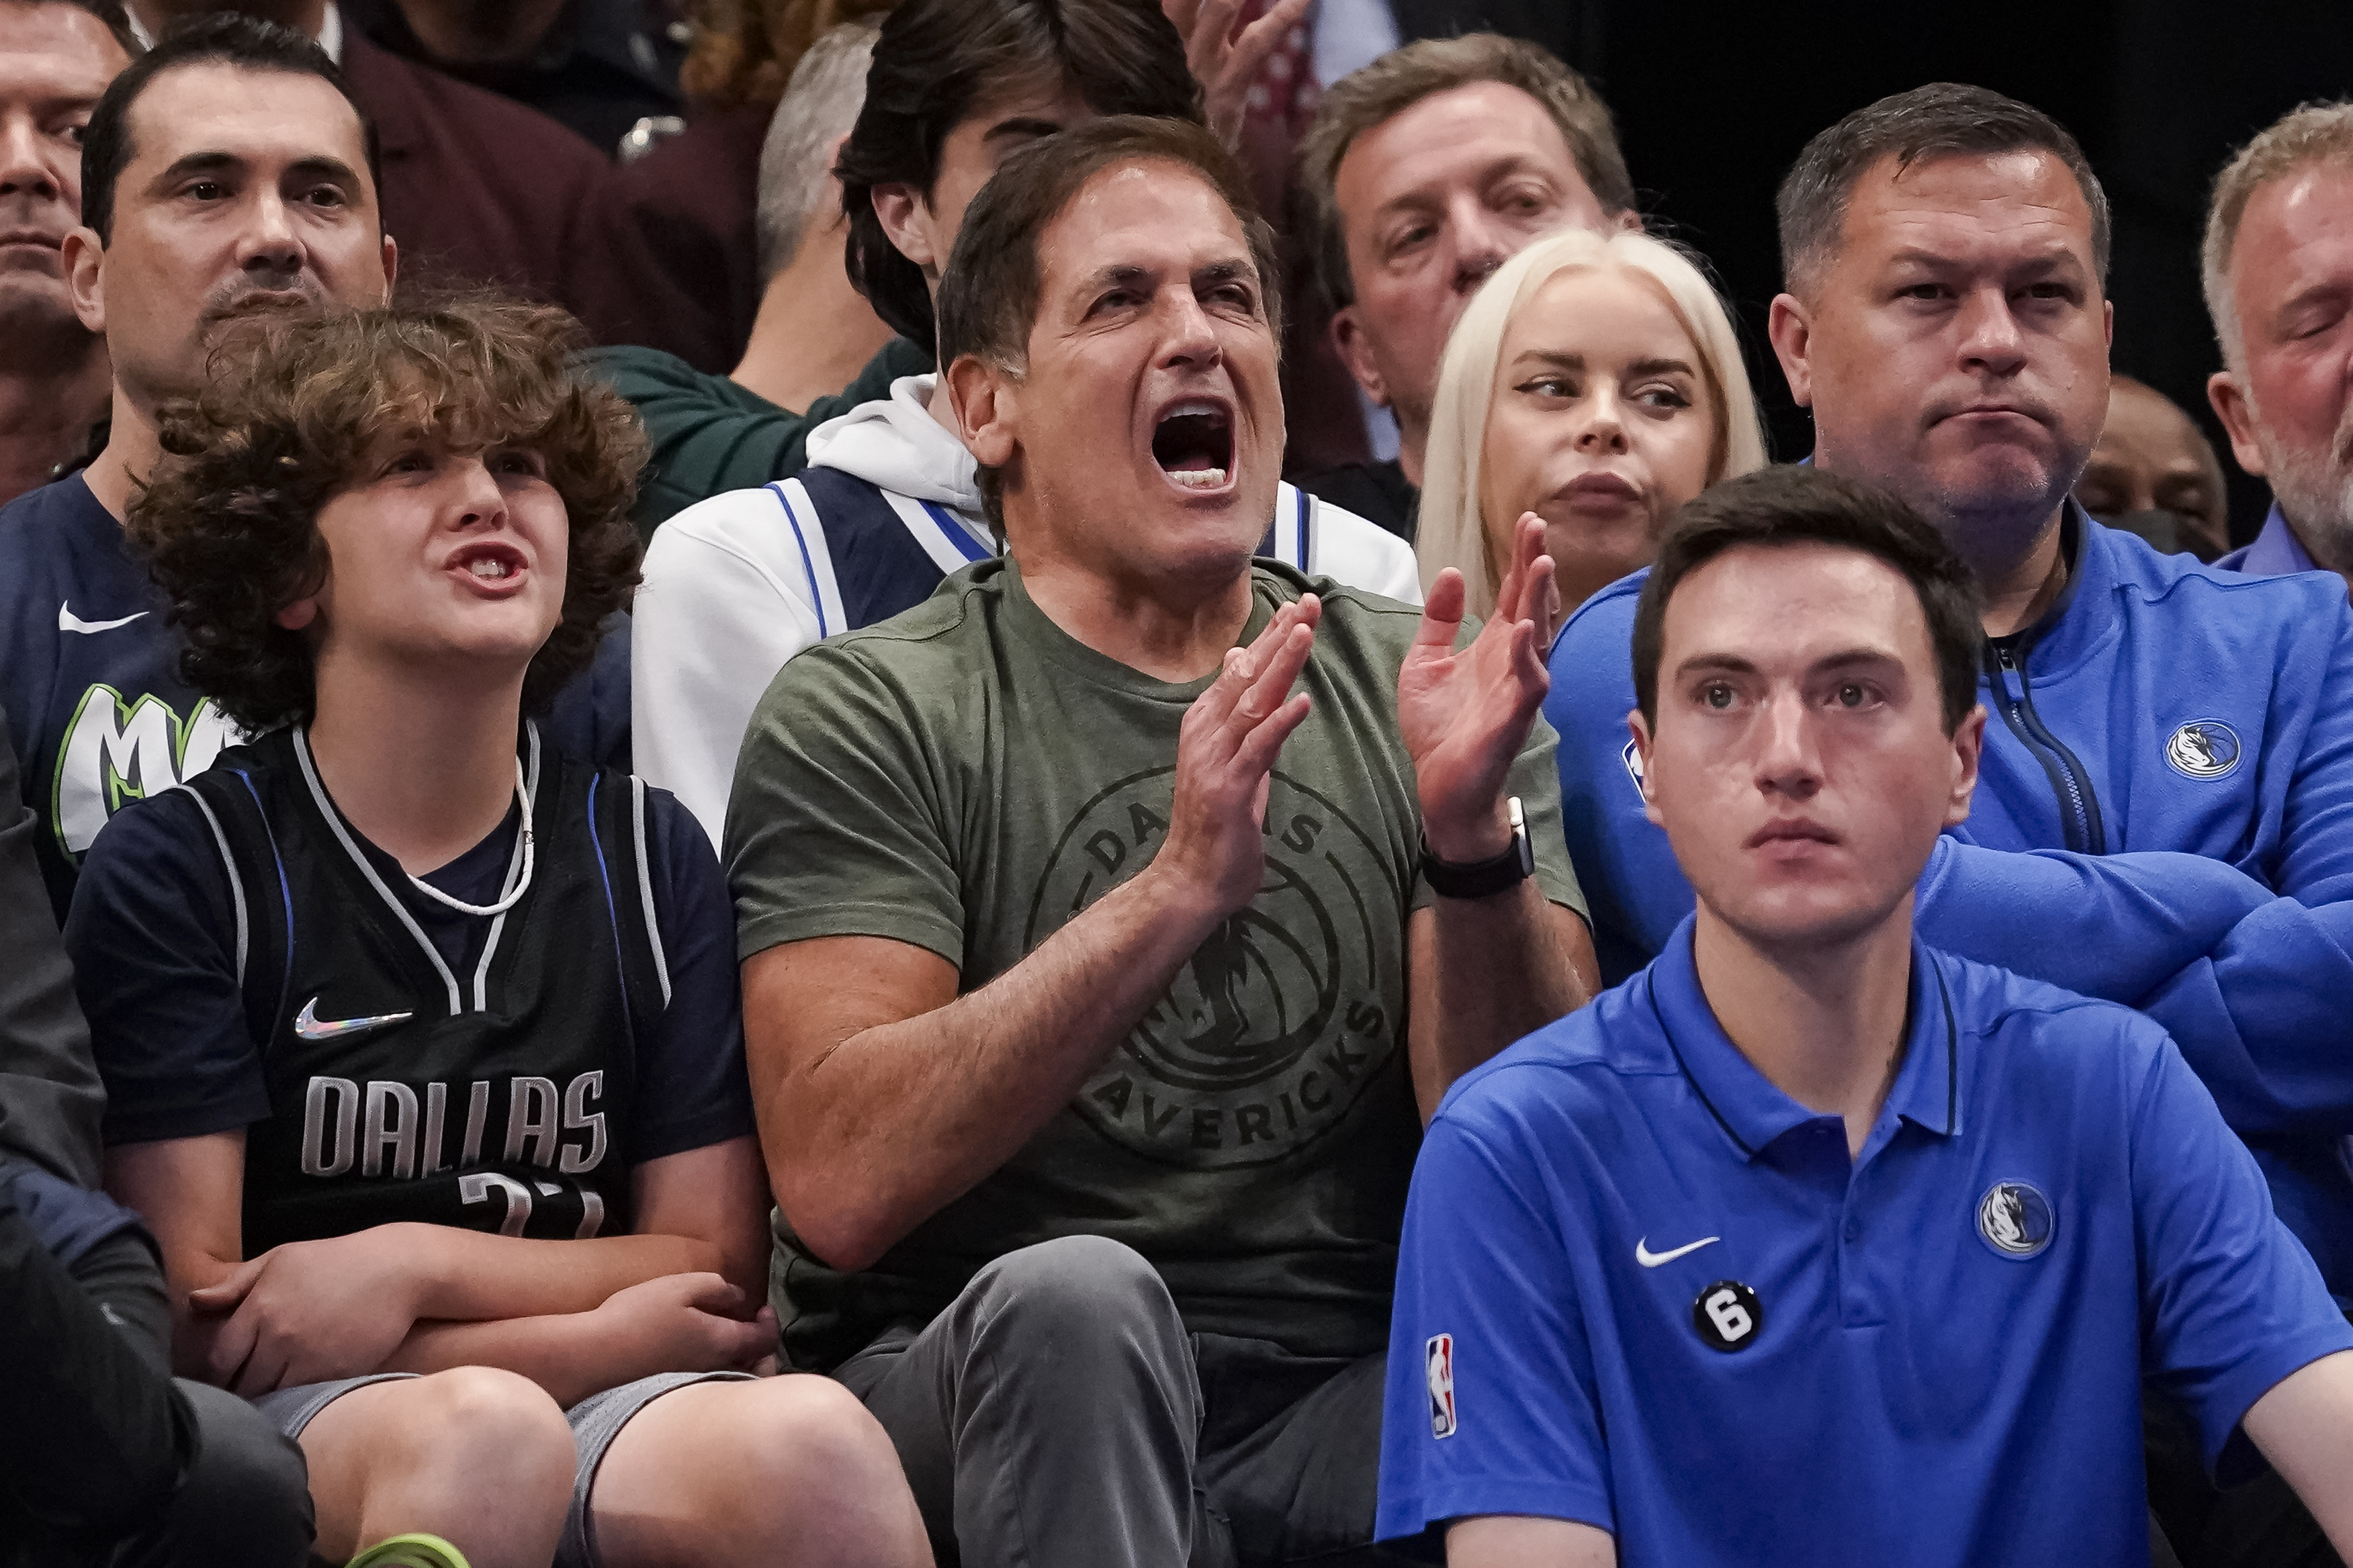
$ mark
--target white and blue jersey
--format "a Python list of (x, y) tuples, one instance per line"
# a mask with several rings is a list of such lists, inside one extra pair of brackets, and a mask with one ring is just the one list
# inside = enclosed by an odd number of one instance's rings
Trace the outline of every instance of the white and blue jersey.
[[(23, 769), (26, 803), (41, 821), (38, 852), (52, 905), (62, 923), (81, 857), (116, 810), (132, 801), (167, 791), (200, 773), (240, 736), (225, 714), (180, 676), (181, 641), (169, 625), (169, 605), (128, 547), (121, 526), (76, 473), (0, 507), (0, 699)], [(625, 626), (602, 639), (596, 663), (561, 692), (543, 727), (552, 747), (580, 761), (628, 767), (628, 639)]]
[(2146, 1017), (1915, 944), (1905, 1058), (1860, 1155), (1851, 1160), (1843, 1120), (1802, 1107), (1773, 1086), (1726, 1037), (1698, 985), (1687, 921), (1644, 972), (1462, 1078), (1439, 1109), (1419, 1159), (1403, 1231), (1388, 1374), (1377, 1535), (1397, 1540), (1461, 1518), (1510, 1513), (1577, 1521), (1611, 1531), (1625, 1565), (2147, 1563), (2141, 1412), (2143, 1373), (2182, 1399), (2199, 1421), (2207, 1461), (2236, 1473), (2253, 1457), (2235, 1429), (2252, 1404), (2288, 1373), (2353, 1342), (2307, 1255), (2274, 1216), (2260, 1173), (2173, 1047)]
[[(884, 620), (922, 602), (953, 572), (996, 556), (998, 543), (984, 518), (976, 464), (958, 439), (927, 412), (934, 378), (912, 375), (893, 384), (892, 394), (822, 426), (809, 439), (810, 464), (789, 479), (710, 498), (666, 521), (649, 545), (634, 613), (633, 731), (637, 771), (678, 795), (718, 843), (739, 749), (754, 708), (783, 664), (815, 641)], [(1421, 589), (1411, 547), (1364, 519), (1282, 483), (1260, 553), (1311, 574), (1418, 605)]]
[[(2353, 1300), (2353, 1188), (2344, 1137), (2353, 1131), (2353, 618), (2340, 577), (2319, 574), (2255, 579), (2156, 552), (2135, 536), (2093, 523), (2070, 501), (2061, 527), (2070, 581), (2061, 599), (2035, 626), (1987, 644), (1978, 695), (1989, 715), (1971, 816), (1937, 843), (1920, 884), (1915, 922), (1932, 945), (2145, 1011), (2169, 1033), (2266, 1171), (2281, 1215), (2312, 1251), (2335, 1291)], [(1588, 889), (1605, 981), (1619, 979), (1654, 955), (1694, 902), (1663, 832), (1645, 819), (1625, 717), (1634, 705), (1630, 635), (1643, 573), (1620, 581), (1582, 605), (1555, 645), (1546, 715), (1557, 731), (1567, 845)]]

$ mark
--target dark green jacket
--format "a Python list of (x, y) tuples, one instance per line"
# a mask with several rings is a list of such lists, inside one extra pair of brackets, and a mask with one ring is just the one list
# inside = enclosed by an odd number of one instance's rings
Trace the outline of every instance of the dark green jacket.
[(639, 411), (652, 446), (632, 518), (645, 539), (670, 516), (703, 499), (791, 476), (806, 463), (806, 437), (816, 426), (864, 403), (886, 397), (892, 381), (933, 369), (931, 353), (902, 336), (888, 342), (842, 393), (815, 401), (804, 413), (786, 410), (722, 376), (702, 373), (671, 354), (645, 347), (617, 346), (587, 351), (584, 362)]

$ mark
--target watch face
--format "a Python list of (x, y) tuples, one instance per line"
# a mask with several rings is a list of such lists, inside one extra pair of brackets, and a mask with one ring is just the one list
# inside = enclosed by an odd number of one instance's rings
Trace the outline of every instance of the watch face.
[(1692, 1310), (1694, 1325), (1703, 1342), (1715, 1351), (1730, 1353), (1747, 1349), (1762, 1331), (1763, 1316), (1760, 1300), (1746, 1284), (1733, 1280), (1720, 1280), (1707, 1286), (1694, 1300)]

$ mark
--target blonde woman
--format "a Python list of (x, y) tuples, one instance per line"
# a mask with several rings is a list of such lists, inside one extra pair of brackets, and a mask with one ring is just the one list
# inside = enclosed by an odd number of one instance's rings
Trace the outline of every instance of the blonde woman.
[(1454, 329), (1444, 354), (1434, 405), (1416, 548), (1425, 593), (1448, 565), (1463, 573), (1471, 614), (1491, 615), (1515, 525), (1525, 513), (1542, 519), (1565, 617), (1598, 589), (1649, 563), (1666, 516), (1711, 484), (1765, 466), (1762, 429), (1726, 309), (1695, 266), (1673, 247), (1641, 233), (1559, 230), (1521, 251), (1483, 285)]

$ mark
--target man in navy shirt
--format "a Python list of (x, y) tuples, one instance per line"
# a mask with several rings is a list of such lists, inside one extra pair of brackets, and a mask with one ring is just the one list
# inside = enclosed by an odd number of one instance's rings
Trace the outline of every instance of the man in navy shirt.
[(2344, 439), (2348, 406), (2348, 358), (2353, 352), (2353, 106), (2340, 103), (2301, 106), (2263, 132), (2236, 154), (2215, 182), (2202, 247), (2202, 285), (2227, 368), (2210, 377), (2209, 395), (2243, 469), (2269, 479), (2275, 500), (2258, 539), (2218, 563), (2250, 574), (2270, 574), (2322, 569), (2353, 579), (2353, 455)]
[[(2107, 409), (2105, 198), (2071, 136), (2040, 112), (1985, 90), (1943, 83), (1862, 109), (1809, 144), (1780, 193), (1787, 292), (1774, 301), (1774, 340), (1796, 398), (1814, 410), (1819, 465), (1882, 480), (1944, 531), (1976, 572), (1985, 600), (1978, 691), (1989, 712), (1982, 788), (1926, 864), (1917, 919), (1935, 945), (2146, 1012), (2170, 1034), (2265, 1170), (2278, 1207), (2340, 1298), (2353, 1299), (2353, 1185), (2341, 1152), (2353, 1115), (2353, 620), (2340, 583), (2310, 574), (2255, 580), (2156, 552), (2133, 536), (2090, 522), (2069, 496)], [(1620, 978), (1658, 952), (1694, 900), (1662, 834), (1644, 819), (1626, 720), (1635, 692), (1627, 654), (1639, 577), (1588, 600), (1556, 644), (1548, 715), (1558, 730), (1567, 843), (1589, 889), (1605, 978)]]
[(1643, 592), (1634, 627), (1643, 798), (1698, 897), (1647, 970), (1464, 1077), (1438, 1110), (1419, 1163), (1403, 1236), (1385, 1411), (1380, 1535), (1443, 1531), (1451, 1564), (2147, 1563), (2140, 1414), (2143, 1371), (2189, 1405), (2209, 1465), (2242, 1466), (2249, 1438), (2315, 1509), (2340, 1552), (2353, 1545), (2353, 1334), (2269, 1202), (2259, 1171), (2163, 1032), (2141, 1016), (1936, 951), (1914, 935), (1915, 884), (1941, 831), (1968, 816), (1987, 722), (1973, 680), (1979, 637), (1975, 573), (1933, 527), (1873, 484), (1782, 468), (1721, 485), (1679, 514)]
[[(397, 254), (378, 216), (375, 137), (332, 63), (306, 37), (251, 18), (226, 14), (182, 28), (118, 76), (91, 114), (84, 145), (84, 225), (67, 236), (62, 257), (82, 322), (105, 336), (114, 376), (109, 443), (89, 468), (0, 508), (0, 693), (26, 772), (26, 800), (43, 818), (42, 865), (54, 907), (62, 920), (80, 858), (116, 808), (196, 776), (235, 736), (219, 706), (184, 679), (164, 606), (123, 542), (121, 522), (133, 492), (156, 462), (159, 411), (206, 385), (210, 358), (232, 323), (269, 312), (382, 304), (391, 290)], [(551, 714), (550, 739), (559, 749), (597, 763), (626, 756), (628, 683), (625, 628)]]

